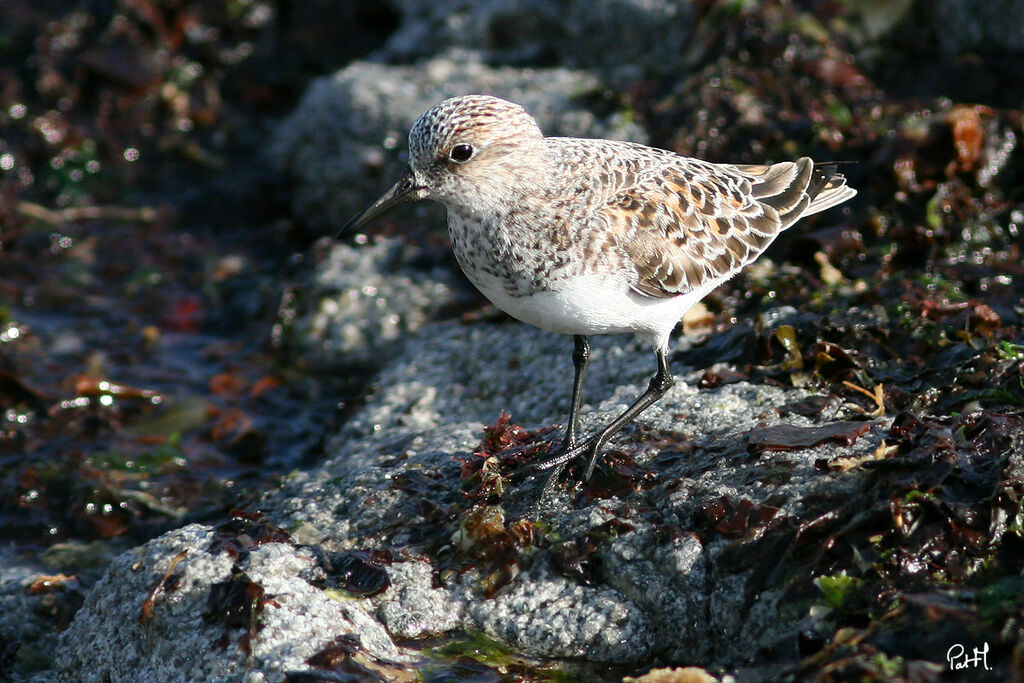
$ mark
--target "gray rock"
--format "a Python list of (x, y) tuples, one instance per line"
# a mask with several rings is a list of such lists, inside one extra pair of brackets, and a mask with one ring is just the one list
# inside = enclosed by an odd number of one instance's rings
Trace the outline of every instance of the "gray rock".
[(517, 581), (490, 600), (475, 599), (469, 602), (468, 616), (473, 626), (515, 648), (535, 656), (558, 658), (584, 657), (594, 661), (628, 663), (638, 663), (649, 659), (656, 642), (651, 617), (621, 593), (607, 586), (589, 587), (554, 573), (549, 566), (538, 565), (519, 576)]
[[(228, 552), (209, 552), (213, 531), (206, 526), (192, 525), (169, 533), (117, 558), (93, 590), (69, 629), (64, 633), (55, 666), (64, 678), (83, 681), (138, 680), (180, 681), (282, 680), (286, 671), (307, 669), (306, 660), (341, 635), (354, 635), (368, 657), (391, 662), (407, 659), (361, 601), (337, 600), (299, 576), (315, 562), (308, 548), (276, 543), (262, 545), (238, 561)], [(246, 629), (226, 624), (219, 608), (208, 603), (212, 585), (231, 580), (233, 568), (242, 570), (249, 579), (264, 589), (269, 601), (258, 616), (259, 630), (250, 638)], [(172, 589), (156, 591), (174, 557), (185, 551), (172, 573), (178, 579)], [(151, 591), (155, 594), (149, 615), (144, 614), (143, 605)]]
[(932, 7), (933, 30), (941, 49), (949, 54), (960, 54), (973, 51), (987, 53), (997, 51), (1024, 52), (1024, 0), (992, 0), (980, 3), (969, 0), (936, 0)]
[(44, 681), (51, 680), (48, 672), (53, 662), (53, 653), (61, 633), (84, 602), (87, 591), (99, 578), (113, 557), (127, 547), (122, 542), (97, 542), (90, 543), (56, 543), (41, 555), (28, 555), (24, 549), (13, 545), (0, 545), (0, 642), (3, 646), (5, 660), (0, 665), (0, 678), (8, 676), (17, 681), (26, 680)]
[(405, 61), (440, 52), (452, 46), (481, 51), (490, 62), (509, 64), (551, 63), (597, 71), (614, 80), (635, 80), (643, 75), (677, 69), (694, 25), (696, 4), (690, 0), (572, 0), (556, 3), (539, 0), (487, 0), (480, 2), (437, 3), (426, 0), (400, 0), (396, 3), (402, 22), (378, 55), (388, 61)]
[(985, 2), (966, 0), (872, 0), (851, 4), (852, 14), (858, 18), (866, 38), (872, 40), (891, 32), (913, 35), (927, 36), (930, 48), (947, 57), (974, 52), (985, 54), (1004, 52), (1024, 52), (1024, 0), (992, 0)]
[(939, 46), (945, 53), (958, 54), (974, 51), (990, 53), (996, 51), (1024, 52), (1024, 0), (991, 0), (987, 2), (973, 2), (969, 0), (941, 0), (933, 4), (933, 32), (939, 42)]
[(64, 594), (73, 594), (81, 600), (81, 586), (77, 579), (49, 593), (31, 593), (30, 588), (39, 575), (51, 574), (34, 562), (29, 562), (4, 548), (0, 553), (0, 642), (4, 642), (5, 650), (15, 643), (18, 649), (4, 665), (7, 671), (14, 675), (48, 668), (50, 657), (58, 637), (54, 622), (61, 620), (53, 614), (61, 609), (60, 604)]
[[(560, 424), (568, 413), (572, 372), (572, 340), (567, 336), (553, 334), (516, 322), (505, 324), (462, 325), (449, 323), (427, 326), (413, 343), (415, 352), (405, 351), (392, 359), (376, 380), (376, 394), (364, 409), (347, 422), (342, 436), (359, 439), (385, 434), (389, 439), (400, 433), (421, 434), (424, 430), (460, 424), (474, 425), (473, 442), (479, 441), (481, 425), (493, 423), (502, 410), (511, 414), (517, 423)], [(657, 368), (653, 351), (627, 336), (593, 338), (591, 361), (587, 371), (584, 400), (607, 399), (620, 385), (622, 394), (614, 405), (622, 407), (637, 397)], [(586, 413), (583, 426), (597, 424)], [(353, 462), (357, 469), (373, 463)], [(690, 390), (683, 384), (676, 390), (684, 392)]]
[(393, 564), (387, 570), (394, 589), (386, 591), (378, 601), (376, 614), (391, 635), (398, 638), (415, 639), (451, 632), (460, 626), (463, 618), (462, 609), (464, 605), (454, 601), (449, 591), (432, 587), (432, 565), (425, 561), (411, 561)]
[[(315, 80), (292, 115), (282, 122), (268, 151), (271, 161), (295, 180), (294, 203), (295, 213), (314, 227), (336, 231), (354, 212), (384, 192), (401, 175), (408, 132), (414, 121), (431, 106), (450, 96), (473, 93), (492, 94), (521, 103), (537, 120), (546, 134), (603, 137), (647, 141), (645, 132), (621, 113), (600, 117), (587, 109), (584, 102), (602, 91), (601, 82), (592, 74), (563, 68), (541, 69), (494, 68), (484, 65), (474, 53), (452, 52), (409, 67), (357, 62), (331, 76)], [(439, 227), (443, 226), (443, 209), (423, 203), (417, 206), (417, 215)]]
[[(853, 446), (826, 446), (754, 456), (746, 451), (746, 435), (756, 424), (779, 424), (778, 406), (806, 395), (802, 390), (740, 383), (699, 391), (682, 382), (641, 418), (642, 430), (625, 431), (612, 444), (642, 463), (692, 441), (698, 447), (660, 467), (657, 481), (636, 493), (597, 500), (576, 509), (569, 486), (538, 507), (539, 479), (511, 486), (501, 499), (474, 506), (461, 492), (460, 464), (479, 448), (483, 428), (507, 409), (526, 429), (540, 429), (562, 421), (568, 404), (570, 340), (516, 324), (462, 325), (450, 321), (422, 326), (378, 375), (377, 389), (332, 443), (333, 457), (315, 470), (294, 473), (258, 506), (273, 523), (294, 531), (296, 542), (265, 544), (237, 564), (276, 604), (265, 607), (247, 657), (237, 646), (244, 630), (203, 619), (211, 586), (229, 577), (234, 559), (208, 553), (212, 530), (194, 525), (167, 535), (117, 559), (60, 642), (59, 670), (96, 672), (96, 679), (147, 675), (170, 681), (188, 677), (278, 680), (287, 672), (306, 671), (308, 657), (340, 635), (356, 635), (364, 658), (391, 666), (410, 666), (416, 654), (393, 641), (475, 629), (528, 655), (627, 664), (648, 661), (655, 653), (666, 661), (733, 664), (808, 625), (807, 607), (781, 605), (777, 587), (760, 588), (770, 568), (736, 563), (733, 539), (703, 539), (696, 531), (704, 504), (724, 496), (779, 507), (777, 518), (799, 519), (805, 499), (854, 491), (865, 479), (859, 471), (821, 473), (814, 461), (875, 451), (888, 423), (878, 419)], [(623, 409), (640, 391), (655, 368), (651, 351), (620, 337), (595, 338), (583, 425), (588, 433)], [(388, 548), (401, 560), (386, 568), (392, 585), (376, 597), (338, 601), (308, 580), (314, 553), (298, 540), (331, 549)], [(139, 623), (140, 606), (164, 573), (169, 559), (185, 548), (179, 587), (156, 600), (151, 620)], [(517, 522), (546, 539), (503, 555)], [(564, 558), (591, 542), (578, 572)], [(787, 423), (811, 425), (805, 418), (789, 417)], [(227, 648), (212, 646), (228, 632)]]
[(319, 264), (311, 282), (298, 296), (304, 300), (297, 308), (303, 311), (291, 325), (294, 352), (304, 363), (325, 369), (344, 370), (348, 368), (375, 369), (396, 353), (396, 348), (408, 333), (417, 329), (438, 314), (442, 307), (461, 297), (468, 297), (468, 286), (461, 275), (445, 264), (424, 265), (423, 249), (407, 241), (381, 238), (360, 246), (338, 243), (331, 246), (324, 261)]

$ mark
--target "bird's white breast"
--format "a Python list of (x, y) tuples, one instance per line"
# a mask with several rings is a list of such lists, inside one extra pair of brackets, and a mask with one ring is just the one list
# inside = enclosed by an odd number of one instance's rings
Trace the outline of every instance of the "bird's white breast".
[(665, 299), (644, 296), (632, 291), (622, 278), (604, 274), (585, 274), (560, 280), (555, 284), (556, 288), (538, 291), (526, 296), (511, 296), (500, 279), (485, 273), (478, 273), (472, 280), (481, 292), (497, 307), (519, 320), (551, 332), (579, 335), (633, 333), (647, 340), (656, 348), (666, 348), (670, 333), (685, 313), (708, 292), (700, 291)]

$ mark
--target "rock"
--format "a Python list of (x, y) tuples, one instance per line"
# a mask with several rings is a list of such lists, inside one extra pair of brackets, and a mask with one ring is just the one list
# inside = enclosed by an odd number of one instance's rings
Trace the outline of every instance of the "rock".
[(939, 49), (947, 55), (956, 55), (971, 52), (990, 53), (997, 52), (1024, 52), (1024, 0), (991, 0), (982, 4), (968, 0), (936, 0), (925, 2), (918, 0), (918, 4), (929, 6), (930, 12), (926, 15)]
[[(808, 500), (845, 495), (863, 484), (863, 471), (821, 472), (818, 461), (873, 453), (885, 434), (886, 420), (876, 420), (856, 443), (750, 455), (745, 434), (757, 424), (779, 424), (778, 406), (807, 395), (799, 389), (735, 383), (700, 392), (681, 382), (609, 448), (651, 468), (645, 483), (613, 495), (591, 487), (586, 499), (562, 485), (553, 499), (536, 506), (541, 478), (507, 483), (504, 493), (473, 501), (474, 482), (459, 479), (463, 464), (481, 449), (482, 425), (495, 423), (503, 409), (527, 430), (543, 429), (565, 418), (571, 372), (569, 339), (522, 326), (447, 322), (424, 325), (382, 370), (373, 393), (332, 444), (333, 456), (318, 469), (294, 473), (259, 504), (267, 525), (301, 531), (302, 542), (284, 534), (235, 555), (210, 544), (222, 531), (196, 525), (172, 532), (116, 559), (62, 638), (57, 665), (62, 673), (86, 671), (97, 680), (143, 675), (171, 681), (187, 678), (272, 680), (312, 669), (340, 646), (366, 668), (408, 667), (420, 656), (404, 639), (477, 631), (531, 657), (577, 658), (610, 664), (638, 664), (658, 653), (664, 662), (741, 664), (754, 650), (791, 639), (810, 622), (807, 609), (780, 609), (780, 592), (767, 580), (781, 555), (743, 537), (770, 522), (776, 525), (798, 520)], [(590, 432), (624, 408), (641, 390), (655, 366), (652, 352), (621, 337), (596, 338), (585, 394), (584, 430)], [(377, 572), (387, 572), (387, 588), (374, 596), (342, 598), (324, 582), (317, 557), (351, 548), (385, 552)], [(258, 620), (232, 620), (214, 598), (222, 584), (241, 575), (264, 591)], [(154, 599), (150, 617), (140, 619), (140, 608), (162, 580), (170, 559), (185, 549), (172, 585)], [(611, 485), (623, 486), (622, 474), (599, 474)], [(811, 420), (789, 415), (787, 423), (810, 426)], [(538, 440), (559, 439), (558, 431), (547, 431)], [(260, 538), (254, 530), (238, 538)]]
[(415, 639), (449, 633), (457, 628), (462, 621), (463, 615), (457, 604), (453, 610), (453, 603), (449, 591), (433, 587), (432, 566), (428, 561), (412, 561), (393, 564), (387, 571), (395, 589), (387, 592), (378, 603), (377, 614), (389, 633), (396, 638)]
[[(58, 671), (70, 680), (91, 681), (121, 680), (204, 681), (251, 680), (282, 680), (284, 672), (310, 668), (306, 661), (340, 637), (352, 637), (368, 657), (389, 662), (403, 660), (403, 655), (361, 601), (336, 599), (301, 575), (316, 563), (309, 548), (269, 542), (237, 557), (230, 552), (210, 550), (216, 534), (209, 527), (191, 525), (169, 533), (117, 558), (97, 585), (64, 635), (56, 663)], [(239, 595), (218, 591), (218, 586), (229, 585), (239, 585)]]
[[(75, 576), (53, 575), (3, 550), (0, 562), (0, 653), (0, 677), (21, 677), (23, 673), (49, 669), (52, 664), (52, 653), (58, 639), (58, 629), (66, 626), (83, 600), (83, 587)], [(56, 580), (47, 581), (41, 577), (49, 577)], [(42, 588), (48, 584), (53, 587)]]
[(118, 551), (124, 549), (125, 543), (115, 542), (59, 543), (52, 546), (41, 556), (29, 555), (11, 543), (0, 548), (0, 680), (50, 680), (45, 672), (34, 676), (34, 672), (47, 671), (53, 666), (53, 654), (60, 634), (69, 624), (84, 602), (86, 595)]
[(476, 298), (475, 292), (451, 264), (437, 261), (420, 245), (395, 238), (381, 238), (360, 246), (338, 243), (332, 245), (307, 286), (296, 292), (296, 316), (290, 325), (290, 352), (304, 364), (335, 371), (355, 369), (365, 373), (378, 368), (394, 354), (404, 338), (456, 302)]
[(380, 58), (390, 61), (406, 61), (441, 52), (453, 46), (480, 52), (491, 63), (532, 65), (555, 64), (594, 71), (614, 80), (634, 80), (648, 73), (662, 73), (678, 68), (695, 23), (696, 8), (693, 0), (605, 0), (552, 3), (541, 0), (494, 0), (438, 4), (424, 0), (400, 0), (396, 5), (402, 20), (379, 54)]
[(864, 42), (858, 50), (857, 62), (885, 87), (893, 92), (940, 98), (954, 102), (984, 103), (997, 108), (1020, 108), (1021, 72), (1018, 66), (1024, 54), (1024, 0), (994, 0), (980, 4), (969, 0), (899, 0), (895, 2), (865, 2), (850, 6)]

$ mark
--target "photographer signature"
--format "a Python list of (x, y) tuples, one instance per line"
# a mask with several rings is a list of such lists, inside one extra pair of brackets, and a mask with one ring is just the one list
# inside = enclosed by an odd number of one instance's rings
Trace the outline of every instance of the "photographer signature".
[(981, 648), (974, 647), (972, 653), (968, 654), (964, 646), (958, 643), (953, 645), (947, 650), (946, 657), (948, 663), (951, 671), (982, 667), (986, 670), (991, 670), (988, 664), (987, 657), (989, 650), (989, 645), (986, 641)]

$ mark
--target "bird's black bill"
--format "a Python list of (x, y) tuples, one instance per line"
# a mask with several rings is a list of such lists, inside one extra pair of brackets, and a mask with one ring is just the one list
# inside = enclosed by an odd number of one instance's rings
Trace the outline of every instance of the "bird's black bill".
[(393, 208), (404, 203), (419, 199), (418, 189), (413, 173), (409, 169), (399, 181), (377, 200), (365, 208), (343, 225), (339, 231), (337, 238), (342, 239), (352, 234), (364, 225)]

